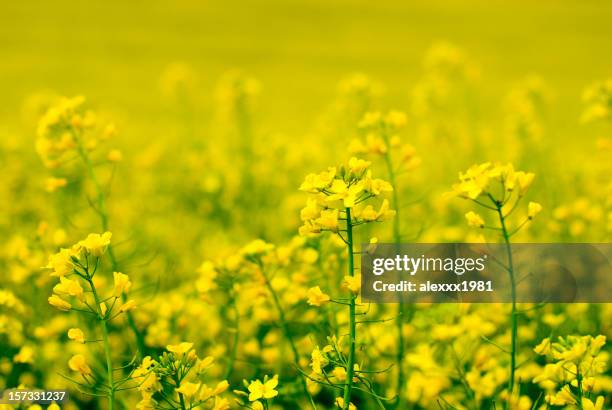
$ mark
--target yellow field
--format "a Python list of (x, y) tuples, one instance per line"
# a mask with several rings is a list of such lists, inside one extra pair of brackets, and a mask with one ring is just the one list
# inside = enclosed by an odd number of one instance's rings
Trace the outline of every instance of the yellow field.
[[(0, 405), (0, 409), (335, 409), (605, 409), (612, 404), (612, 374), (609, 367), (612, 309), (610, 304), (431, 304), (363, 304), (359, 297), (359, 249), (366, 243), (502, 242), (509, 248), (520, 242), (609, 242), (612, 238), (612, 25), (612, 4), (597, 1), (496, 4), (489, 1), (450, 2), (276, 1), (78, 3), (61, 0), (5, 3), (0, 8), (0, 172), (0, 231), (4, 245), (0, 253), (0, 388), (69, 390), (70, 400), (55, 404)], [(515, 279), (523, 275), (506, 266)]]

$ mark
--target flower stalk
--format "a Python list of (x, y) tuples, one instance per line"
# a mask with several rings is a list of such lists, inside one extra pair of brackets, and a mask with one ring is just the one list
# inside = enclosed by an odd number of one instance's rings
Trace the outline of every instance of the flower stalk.
[[(355, 360), (356, 330), (356, 295), (352, 293), (351, 294), (349, 305), (349, 335), (350, 339), (349, 344), (349, 352), (347, 364), (347, 377), (343, 397), (344, 403), (343, 410), (347, 410), (349, 409), (353, 384)], [(353, 226), (351, 216), (351, 209), (347, 207), (346, 210), (346, 219), (348, 262), (348, 275), (352, 277), (354, 276), (354, 265), (353, 242)]]
[(511, 345), (509, 355), (510, 353), (510, 377), (508, 383), (508, 391), (511, 396), (514, 388), (516, 365), (517, 339), (517, 333), (518, 325), (517, 320), (516, 295), (516, 281), (514, 271), (512, 252), (510, 240), (511, 235), (507, 229), (506, 220), (502, 210), (502, 204), (496, 201), (496, 205), (498, 216), (501, 226), (502, 234), (506, 249), (508, 265), (507, 268), (509, 275), (511, 287), (511, 298), (512, 300), (510, 322), (511, 320)]
[[(84, 146), (77, 130), (72, 127), (72, 133), (77, 145), (77, 151), (85, 166), (96, 191), (96, 198), (97, 202), (95, 210), (99, 217), (101, 225), (103, 231), (108, 231), (108, 213), (106, 209), (106, 196), (97, 176), (92, 162)], [(126, 312), (126, 316), (128, 324), (134, 335), (138, 350), (137, 354), (141, 357), (145, 354), (146, 348), (143, 336), (137, 327), (135, 321), (131, 312)], [(107, 249), (112, 271), (119, 271), (118, 263), (111, 244)], [(127, 303), (127, 297), (124, 292), (121, 297), (123, 303)]]

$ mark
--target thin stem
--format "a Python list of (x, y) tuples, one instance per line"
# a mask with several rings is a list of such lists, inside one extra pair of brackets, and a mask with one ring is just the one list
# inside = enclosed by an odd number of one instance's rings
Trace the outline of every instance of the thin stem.
[(115, 387), (113, 377), (113, 369), (109, 338), (109, 334), (107, 326), (106, 319), (103, 314), (100, 304), (101, 303), (92, 280), (88, 279), (89, 284), (95, 301), (99, 319), (101, 324), (106, 362), (108, 383), (109, 387), (108, 396), (109, 406), (109, 410), (114, 410), (114, 401)]
[[(353, 385), (354, 367), (355, 361), (356, 329), (355, 304), (356, 296), (351, 294), (349, 309), (349, 323), (350, 343), (348, 360), (347, 365), (347, 380), (345, 384), (343, 400), (344, 400), (343, 410), (348, 410), (350, 403)], [(353, 234), (353, 228), (350, 208), (346, 208), (347, 218), (346, 224), (347, 228), (347, 239), (348, 261), (348, 273), (350, 277), (354, 276)]]
[[(404, 384), (404, 375), (402, 363), (404, 354), (404, 343), (403, 328), (405, 313), (405, 304), (403, 298), (399, 301), (396, 322), (398, 346), (396, 357), (397, 373), (396, 388), (397, 400), (395, 404), (396, 408), (402, 408), (403, 403), (402, 392), (402, 388)], [(392, 207), (395, 211), (395, 215), (393, 221), (393, 236), (396, 246), (398, 254), (401, 240), (399, 195), (394, 168), (391, 156), (388, 149), (384, 156), (387, 167), (389, 181), (393, 188), (392, 197)], [(382, 132), (385, 139), (385, 144), (389, 147), (387, 132)]]
[[(497, 210), (502, 230), (502, 234), (505, 242), (508, 262), (508, 269), (511, 285), (512, 308), (511, 313), (511, 343), (510, 356), (511, 360), (510, 367), (510, 377), (508, 383), (508, 394), (511, 396), (513, 392), (515, 381), (516, 360), (517, 342), (517, 319), (516, 296), (516, 282), (514, 273), (512, 253), (510, 239), (510, 235), (506, 225), (506, 219), (502, 212), (502, 204), (497, 204)], [(509, 399), (506, 403), (506, 408), (508, 407)]]
[[(187, 410), (187, 408), (185, 402), (184, 397), (182, 393), (178, 393), (179, 400), (181, 408), (181, 409), (186, 410)], [(176, 386), (179, 387), (180, 387), (181, 381), (179, 376), (177, 375), (175, 379)]]
[(226, 372), (225, 379), (229, 379), (233, 371), (233, 367), (236, 359), (238, 348), (240, 332), (239, 323), (239, 312), (236, 303), (235, 297), (233, 295), (231, 298), (230, 305), (234, 313), (234, 327), (235, 331), (234, 336), (232, 348), (229, 359), (228, 363), (228, 367)]
[[(267, 288), (272, 295), (274, 304), (279, 316), (280, 325), (285, 337), (289, 343), (294, 357), (294, 361), (297, 367), (298, 366), (300, 357), (291, 333), (282, 307), (279, 298), (272, 285), (268, 277), (265, 273), (263, 266), (260, 261), (259, 265), (261, 269)], [(316, 410), (317, 408), (311, 395), (308, 390), (306, 382), (304, 378), (300, 376), (300, 379), (304, 393), (309, 399), (311, 407)]]
[[(72, 133), (77, 143), (77, 149), (81, 158), (85, 165), (96, 191), (97, 199), (97, 203), (96, 212), (99, 216), (101, 225), (103, 231), (108, 231), (108, 214), (106, 208), (106, 200), (103, 188), (99, 181), (95, 172), (93, 164), (83, 145), (80, 137), (77, 131), (73, 129)], [(143, 336), (136, 326), (132, 313), (128, 311), (126, 314), (128, 324), (135, 336), (139, 357), (143, 356), (146, 348)], [(118, 265), (112, 245), (110, 243), (107, 250), (112, 270), (119, 271)], [(127, 296), (122, 292), (121, 299), (124, 304), (127, 300)]]

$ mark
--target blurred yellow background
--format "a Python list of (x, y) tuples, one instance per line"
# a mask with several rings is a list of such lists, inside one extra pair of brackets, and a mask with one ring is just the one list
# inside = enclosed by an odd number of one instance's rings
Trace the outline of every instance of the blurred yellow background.
[(0, 83), (3, 99), (0, 110), (3, 127), (14, 127), (16, 113), (26, 94), (46, 89), (69, 95), (80, 93), (117, 111), (131, 113), (125, 127), (147, 130), (168, 126), (167, 111), (158, 88), (159, 78), (167, 64), (180, 60), (192, 65), (198, 76), (198, 89), (202, 95), (209, 93), (221, 73), (232, 68), (243, 69), (260, 80), (264, 88), (261, 99), (261, 120), (268, 124), (273, 120), (275, 131), (300, 132), (311, 125), (311, 120), (334, 94), (338, 81), (350, 72), (361, 71), (385, 83), (389, 103), (401, 109), (422, 69), (422, 60), (427, 48), (436, 41), (450, 41), (465, 49), (481, 68), (484, 109), (496, 111), (496, 104), (510, 86), (527, 74), (540, 74), (555, 92), (557, 107), (554, 113), (556, 131), (576, 126), (576, 117), (567, 114), (576, 111), (582, 89), (591, 81), (608, 75), (611, 67), (612, 4), (604, 1), (413, 1), (250, 1), (132, 1), (78, 2), (60, 1), (3, 2), (0, 15)]

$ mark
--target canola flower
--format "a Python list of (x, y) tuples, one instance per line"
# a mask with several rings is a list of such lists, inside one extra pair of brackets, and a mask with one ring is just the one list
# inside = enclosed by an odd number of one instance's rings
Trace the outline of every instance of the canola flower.
[[(399, 245), (402, 241), (402, 234), (400, 210), (402, 207), (400, 203), (397, 176), (410, 171), (419, 166), (421, 160), (416, 154), (415, 148), (409, 144), (401, 144), (398, 132), (406, 126), (407, 118), (403, 112), (393, 110), (384, 115), (379, 112), (369, 112), (365, 114), (359, 125), (366, 135), (365, 141), (353, 140), (350, 149), (353, 153), (382, 157), (386, 166), (388, 180), (393, 188), (391, 205), (395, 211), (393, 219), (393, 241)], [(404, 346), (404, 324), (407, 314), (404, 302), (399, 302), (396, 322), (397, 334), (397, 353), (396, 358), (397, 376), (396, 391), (397, 397), (396, 406), (401, 408), (403, 404), (404, 372), (403, 366)]]
[(176, 409), (186, 410), (200, 407), (217, 410), (226, 410), (230, 408), (228, 399), (221, 396), (229, 388), (229, 383), (225, 380), (220, 381), (213, 387), (209, 387), (203, 380), (214, 364), (214, 358), (210, 356), (203, 358), (198, 357), (191, 342), (182, 342), (176, 345), (168, 345), (163, 353), (156, 360), (147, 355), (131, 373), (130, 377), (132, 382), (136, 382), (135, 387), (141, 394), (141, 399), (136, 406), (137, 410), (152, 409), (164, 409), (169, 405)]
[[(135, 308), (135, 301), (130, 301), (121, 305), (116, 304), (120, 297), (116, 291), (108, 297), (102, 297), (94, 279), (102, 264), (101, 260), (110, 245), (112, 235), (109, 231), (102, 234), (89, 234), (86, 238), (69, 248), (62, 249), (57, 253), (49, 257), (49, 263), (45, 268), (51, 270), (51, 276), (59, 277), (59, 282), (53, 288), (53, 293), (48, 299), (49, 304), (62, 311), (74, 311), (95, 317), (99, 324), (102, 337), (105, 359), (107, 383), (103, 389), (108, 399), (109, 409), (115, 408), (115, 395), (117, 387), (114, 375), (113, 360), (109, 337), (109, 322), (124, 313)], [(83, 355), (79, 354), (72, 357), (69, 362), (70, 369), (81, 374), (88, 384), (86, 385), (91, 391), (94, 395), (99, 388), (92, 377), (92, 371)], [(131, 285), (129, 276), (115, 273), (114, 278), (115, 290), (127, 291)], [(85, 336), (81, 329), (73, 328), (68, 331), (68, 337), (79, 343), (86, 343)], [(83, 287), (87, 288), (87, 294)]]
[(534, 348), (536, 354), (543, 356), (552, 361), (550, 364), (546, 364), (543, 372), (534, 378), (533, 382), (541, 385), (549, 390), (545, 397), (545, 402), (552, 406), (563, 406), (574, 405), (583, 410), (589, 409), (604, 409), (605, 396), (597, 394), (599, 379), (606, 369), (609, 355), (601, 351), (606, 343), (605, 335), (591, 336), (573, 336), (559, 337), (556, 342), (552, 342), (550, 338), (546, 338)]
[[(508, 385), (508, 394), (513, 396), (515, 385), (515, 374), (517, 367), (518, 318), (519, 314), (516, 302), (516, 294), (517, 278), (512, 258), (512, 252), (510, 239), (515, 234), (538, 214), (542, 210), (542, 206), (535, 202), (529, 202), (527, 206), (527, 215), (518, 225), (512, 228), (508, 224), (508, 220), (520, 204), (536, 176), (532, 173), (515, 170), (512, 164), (499, 164), (483, 163), (471, 167), (465, 172), (459, 174), (459, 182), (453, 185), (452, 194), (471, 201), (481, 208), (496, 214), (500, 226), (491, 228), (499, 232), (506, 246), (507, 254), (507, 268), (510, 278), (512, 303), (510, 318), (511, 327), (510, 360), (510, 369)], [(469, 211), (465, 216), (470, 225), (483, 229), (488, 227), (482, 217), (473, 211)]]
[[(49, 107), (38, 123), (36, 149), (44, 164), (51, 169), (57, 169), (75, 159), (80, 159), (94, 188), (96, 200), (92, 207), (98, 216), (102, 230), (109, 231), (109, 225), (105, 191), (96, 172), (92, 155), (94, 151), (99, 150), (99, 145), (115, 137), (116, 127), (112, 122), (100, 126), (100, 121), (94, 111), (86, 108), (85, 97), (79, 96), (70, 98), (63, 97)], [(136, 325), (130, 312), (135, 302), (128, 301), (125, 293), (121, 295), (123, 304), (121, 311), (127, 313), (127, 319), (136, 340), (140, 355), (146, 350), (142, 336)], [(47, 191), (54, 191), (67, 185), (66, 179), (52, 177), (47, 180)], [(122, 153), (117, 149), (109, 149), (105, 159), (110, 163), (116, 163), (122, 159)], [(118, 264), (112, 247), (109, 247), (108, 254), (113, 270), (118, 271)], [(97, 240), (94, 236), (85, 240)], [(56, 298), (54, 302), (61, 303)]]
[(360, 285), (360, 278), (355, 274), (353, 229), (360, 225), (387, 220), (395, 216), (395, 211), (390, 209), (388, 199), (383, 199), (378, 211), (370, 204), (365, 205), (366, 202), (393, 191), (392, 185), (381, 179), (374, 179), (369, 169), (371, 162), (352, 157), (347, 164), (339, 167), (332, 167), (318, 174), (308, 174), (299, 189), (312, 195), (307, 204), (300, 214), (304, 224), (298, 231), (303, 235), (313, 235), (328, 231), (337, 234), (347, 246), (348, 274), (344, 278), (342, 286), (349, 291), (348, 301), (349, 315), (349, 353), (344, 365), (347, 373), (344, 388), (342, 409), (346, 410), (350, 407), (354, 380), (356, 360), (356, 308)]

